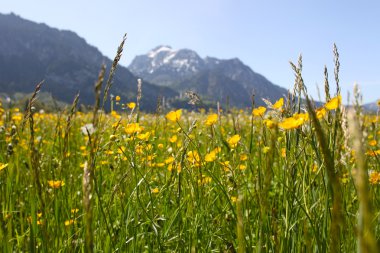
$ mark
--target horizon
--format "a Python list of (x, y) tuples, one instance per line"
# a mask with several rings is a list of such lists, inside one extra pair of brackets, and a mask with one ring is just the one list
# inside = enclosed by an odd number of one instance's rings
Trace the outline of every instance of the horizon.
[[(63, 3), (45, 3), (39, 0), (27, 4), (17, 0), (4, 4), (0, 9), (0, 13), (7, 14), (13, 13), (25, 19), (62, 30), (70, 30), (85, 39), (87, 43), (98, 48), (101, 53), (112, 59), (123, 34), (127, 32), (127, 39), (121, 65), (127, 67), (135, 56), (145, 54), (159, 45), (169, 45), (175, 50), (186, 48), (196, 51), (202, 59), (208, 56), (223, 59), (239, 58), (243, 63), (275, 84), (288, 89), (292, 88), (294, 81), (294, 75), (289, 63), (289, 59), (296, 63), (299, 53), (303, 52), (303, 76), (309, 92), (314, 99), (318, 99), (316, 83), (323, 95), (324, 65), (328, 66), (330, 87), (334, 87), (333, 42), (337, 44), (341, 62), (340, 82), (344, 104), (346, 102), (348, 91), (352, 94), (354, 82), (358, 83), (365, 103), (373, 102), (380, 98), (379, 84), (380, 78), (377, 74), (377, 63), (380, 56), (379, 36), (374, 32), (380, 19), (376, 14), (380, 4), (374, 1), (365, 6), (348, 0), (343, 5), (321, 1), (317, 3), (304, 3), (299, 0), (293, 2), (299, 3), (292, 6), (286, 3), (278, 3), (275, 9), (271, 4), (255, 1), (234, 3), (212, 0), (207, 2), (195, 1), (188, 3), (179, 3), (167, 0), (157, 3), (150, 3), (150, 9), (144, 3), (124, 2), (110, 6), (101, 6), (97, 0), (91, 5), (70, 0)], [(64, 14), (70, 12), (71, 18)], [(169, 9), (171, 15), (166, 15)]]

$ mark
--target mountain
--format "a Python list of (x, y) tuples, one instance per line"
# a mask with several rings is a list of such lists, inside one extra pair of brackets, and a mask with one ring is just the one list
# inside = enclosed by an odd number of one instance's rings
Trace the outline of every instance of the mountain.
[[(39, 81), (45, 80), (42, 91), (51, 93), (53, 97), (61, 101), (71, 103), (77, 91), (80, 91), (80, 102), (89, 105), (94, 104), (94, 84), (97, 79), (101, 64), (105, 63), (109, 71), (112, 64), (111, 60), (103, 55), (98, 49), (90, 45), (82, 38), (73, 32), (52, 28), (44, 24), (40, 24), (23, 19), (13, 14), (5, 15), (0, 13), (0, 82), (1, 92), (12, 95), (17, 92), (28, 93), (32, 92)], [(118, 66), (110, 93), (121, 96), (123, 101), (136, 100), (137, 84), (137, 77), (124, 67)], [(163, 96), (168, 98), (175, 97), (178, 93), (169, 88), (151, 84), (143, 81), (142, 90), (143, 96), (141, 102), (142, 109), (151, 111), (155, 109), (158, 96)], [(118, 45), (115, 41), (115, 52)]]
[(379, 101), (374, 101), (376, 102), (368, 103), (363, 105), (364, 110), (371, 112), (377, 112), (379, 109)]
[(191, 90), (201, 95), (202, 99), (209, 101), (225, 103), (227, 99), (232, 106), (241, 107), (249, 107), (251, 104), (251, 97), (254, 92), (256, 104), (263, 105), (262, 98), (274, 101), (287, 94), (287, 90), (272, 83), (263, 76), (255, 72), (237, 58), (225, 60), (210, 57), (202, 58), (194, 51), (187, 49), (175, 50), (168, 46), (158, 46), (144, 55), (136, 56), (128, 67), (131, 72), (145, 80), (164, 86), (172, 88), (181, 93)]

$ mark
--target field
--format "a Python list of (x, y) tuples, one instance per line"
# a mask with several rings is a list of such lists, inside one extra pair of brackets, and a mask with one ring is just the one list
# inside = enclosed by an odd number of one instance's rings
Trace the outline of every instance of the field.
[[(252, 108), (243, 110), (225, 108), (207, 112), (200, 108), (190, 111), (173, 109), (149, 114), (139, 111), (139, 94), (135, 102), (125, 101), (117, 96), (107, 101), (107, 86), (102, 104), (99, 93), (104, 71), (100, 74), (96, 91), (97, 95), (93, 112), (83, 113), (76, 111), (77, 99), (73, 102), (72, 108), (60, 113), (45, 113), (34, 110), (35, 95), (31, 98), (27, 109), (24, 113), (17, 108), (1, 109), (0, 152), (0, 235), (2, 252), (251, 252), (377, 252), (377, 239), (380, 235), (379, 217), (380, 149), (378, 142), (380, 132), (378, 115), (364, 115), (359, 104), (359, 94), (355, 96), (354, 106), (350, 111), (342, 105), (337, 75), (337, 87), (334, 95), (330, 95), (329, 84), (325, 85), (325, 103), (317, 109), (309, 99), (303, 83), (300, 64), (293, 67), (297, 77), (294, 92), (277, 101), (267, 101), (267, 107), (256, 107), (254, 101)], [(100, 110), (105, 103), (111, 103), (113, 111), (107, 114)], [(41, 87), (37, 86), (35, 96)]]

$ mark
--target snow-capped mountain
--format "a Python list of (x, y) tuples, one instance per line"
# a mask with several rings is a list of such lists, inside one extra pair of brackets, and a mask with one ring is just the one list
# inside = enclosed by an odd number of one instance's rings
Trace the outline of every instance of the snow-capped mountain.
[(186, 49), (178, 50), (174, 50), (169, 46), (159, 46), (150, 51), (145, 55), (136, 56), (135, 58), (129, 67), (130, 71), (142, 77), (147, 80), (161, 85), (170, 86), (173, 82), (177, 82), (177, 80), (182, 80), (201, 70), (205, 67), (203, 59), (194, 51)]
[(241, 107), (250, 106), (252, 93), (255, 94), (257, 104), (263, 104), (261, 98), (265, 98), (273, 101), (288, 93), (285, 89), (273, 84), (263, 76), (255, 72), (237, 58), (225, 60), (219, 59), (212, 57), (201, 58), (196, 52), (188, 49), (175, 50), (168, 46), (158, 46), (144, 55), (136, 56), (128, 68), (131, 72), (147, 81), (164, 86), (168, 86), (180, 92), (191, 90), (196, 92), (204, 98), (210, 101), (218, 101), (222, 102), (228, 100), (231, 105)]

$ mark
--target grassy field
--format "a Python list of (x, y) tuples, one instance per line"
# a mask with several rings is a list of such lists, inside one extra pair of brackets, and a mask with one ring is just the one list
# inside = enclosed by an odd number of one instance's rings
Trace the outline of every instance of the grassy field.
[[(301, 73), (302, 63), (292, 65), (296, 75), (296, 86), (287, 98), (269, 102), (267, 107), (254, 107), (244, 110), (218, 110), (206, 112), (201, 109), (191, 112), (177, 110), (147, 114), (139, 111), (139, 95), (135, 102), (125, 101), (118, 96), (107, 102), (107, 84), (103, 101), (99, 94), (104, 72), (100, 74), (96, 87), (95, 111), (85, 114), (76, 111), (77, 98), (72, 107), (61, 113), (49, 114), (35, 111), (33, 105), (35, 98), (31, 99), (27, 110), (21, 113), (17, 108), (1, 109), (0, 150), (0, 234), (1, 252), (235, 252), (378, 252), (380, 201), (379, 195), (380, 173), (379, 118), (375, 115), (363, 115), (358, 104), (359, 94), (355, 96), (354, 107), (349, 113), (342, 105), (339, 88), (339, 63), (336, 58), (335, 79), (337, 83), (335, 94), (330, 96), (329, 83), (325, 84), (325, 104), (316, 109), (308, 99)], [(111, 103), (114, 110), (109, 115), (99, 111), (104, 103)], [(301, 95), (306, 99), (298, 100)]]

